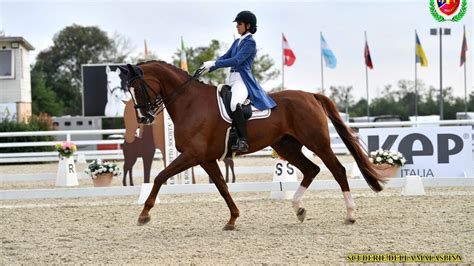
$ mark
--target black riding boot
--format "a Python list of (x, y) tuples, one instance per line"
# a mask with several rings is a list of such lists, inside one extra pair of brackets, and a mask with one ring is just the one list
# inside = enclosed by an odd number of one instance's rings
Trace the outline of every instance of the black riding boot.
[(248, 152), (247, 135), (246, 120), (245, 120), (242, 108), (241, 108), (240, 104), (238, 104), (236, 109), (232, 114), (233, 121), (237, 130), (237, 133), (239, 137), (238, 143), (234, 146), (233, 145), (232, 149), (240, 152)]

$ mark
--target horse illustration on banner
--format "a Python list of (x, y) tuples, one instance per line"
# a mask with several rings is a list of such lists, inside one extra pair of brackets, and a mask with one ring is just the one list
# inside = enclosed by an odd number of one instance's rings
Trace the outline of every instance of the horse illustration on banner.
[(131, 99), (128, 92), (122, 88), (122, 80), (120, 76), (120, 71), (118, 68), (113, 72), (107, 64), (106, 68), (107, 80), (107, 103), (105, 107), (105, 111), (104, 112), (105, 116), (119, 117), (124, 115), (125, 103)]

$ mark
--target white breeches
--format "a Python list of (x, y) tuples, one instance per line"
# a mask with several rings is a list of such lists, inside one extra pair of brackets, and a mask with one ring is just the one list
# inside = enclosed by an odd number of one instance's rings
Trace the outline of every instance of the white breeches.
[(248, 91), (241, 77), (240, 73), (236, 72), (232, 72), (228, 77), (227, 82), (227, 84), (231, 86), (232, 95), (230, 107), (233, 113), (236, 109), (237, 104), (243, 104), (246, 99), (247, 99), (248, 95)]

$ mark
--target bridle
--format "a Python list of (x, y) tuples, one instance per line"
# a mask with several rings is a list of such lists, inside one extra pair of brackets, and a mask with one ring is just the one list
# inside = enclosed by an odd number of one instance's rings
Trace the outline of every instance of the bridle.
[[(165, 107), (171, 105), (177, 97), (186, 87), (191, 81), (196, 79), (204, 72), (204, 68), (200, 68), (187, 80), (181, 85), (178, 88), (174, 89), (170, 95), (163, 97), (159, 94), (157, 94), (155, 99), (156, 100), (152, 101), (148, 91), (154, 92), (143, 77), (143, 71), (140, 69), (142, 73), (137, 74), (128, 81), (127, 84), (128, 89), (132, 97), (134, 103), (134, 107), (136, 111), (137, 117), (139, 123), (149, 124), (153, 122), (156, 115), (163, 111)], [(139, 81), (140, 86), (139, 89), (145, 100), (144, 104), (139, 105), (135, 97), (134, 88), (132, 85), (135, 81)], [(139, 110), (143, 108), (145, 109), (145, 114), (142, 114), (141, 110)]]

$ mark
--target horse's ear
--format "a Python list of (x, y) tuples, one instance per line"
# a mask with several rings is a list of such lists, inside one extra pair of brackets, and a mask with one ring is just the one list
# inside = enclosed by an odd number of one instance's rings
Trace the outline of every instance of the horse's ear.
[(106, 67), (106, 74), (108, 75), (111, 70), (108, 64)]
[(136, 72), (133, 65), (129, 64), (127, 64), (128, 72), (130, 72), (132, 74), (136, 75), (139, 73), (136, 73)]
[(128, 69), (122, 66), (118, 66), (118, 68), (117, 68), (122, 74), (127, 75), (129, 73)]

